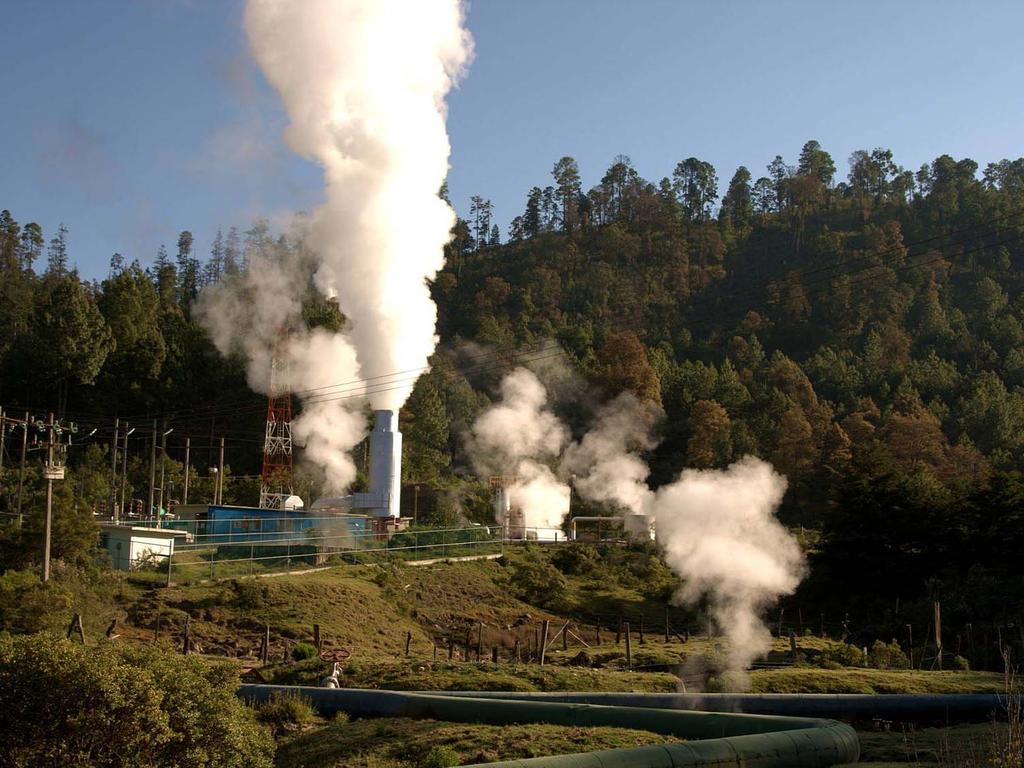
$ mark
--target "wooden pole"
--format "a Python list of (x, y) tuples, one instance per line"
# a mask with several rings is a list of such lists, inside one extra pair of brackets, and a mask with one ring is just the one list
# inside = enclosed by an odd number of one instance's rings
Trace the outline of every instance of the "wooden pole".
[(316, 647), (318, 654), (322, 651), (322, 641), (320, 631), (320, 625), (314, 622), (313, 627), (313, 636), (314, 646)]
[(628, 622), (625, 622), (623, 628), (625, 636), (625, 645), (626, 653), (627, 667), (631, 672), (632, 668), (631, 648), (630, 633), (630, 626)]
[(568, 622), (564, 628), (563, 626), (562, 633), (562, 645), (563, 651), (567, 651), (568, 647), (568, 630), (567, 632)]
[(498, 646), (492, 646), (492, 663), (496, 665), (498, 662)]
[(482, 621), (479, 621), (477, 626), (478, 632), (477, 636), (476, 653), (476, 659), (478, 662), (481, 660), (482, 648)]
[(24, 481), (26, 465), (27, 443), (27, 436), (29, 428), (29, 423), (30, 413), (26, 412), (24, 418), (22, 434), (22, 442), (20, 460), (17, 499), (17, 514), (19, 528), (22, 524), (23, 520), (22, 508)]
[(410, 653), (410, 648), (411, 640), (412, 636), (411, 631), (407, 631), (406, 635), (405, 644), (405, 656), (408, 657)]
[(644, 628), (644, 615), (641, 613), (639, 623), (639, 640), (641, 645), (645, 645)]
[(934, 623), (936, 651), (936, 657), (939, 671), (942, 671), (942, 655), (943, 649), (941, 627), (941, 603), (935, 600), (933, 604), (934, 612)]
[(667, 644), (670, 640), (670, 630), (669, 611), (669, 607), (670, 606), (666, 605), (664, 611), (664, 642)]
[(269, 659), (270, 633), (269, 623), (265, 625), (265, 630), (261, 647), (261, 660), (264, 664), (268, 663)]
[(188, 505), (189, 485), (190, 463), (190, 437), (185, 437), (185, 443), (184, 466), (183, 496), (182, 501), (183, 505)]
[(520, 640), (517, 636), (514, 643), (514, 656), (516, 663), (521, 663), (521, 645)]
[(82, 644), (84, 645), (86, 641), (85, 640), (84, 629), (81, 616), (79, 613), (74, 613), (67, 630), (67, 639), (71, 638), (73, 634), (77, 634)]
[(539, 665), (544, 666), (546, 650), (548, 640), (549, 624), (549, 620), (544, 620), (542, 624), (542, 638), (539, 653)]
[(600, 647), (601, 641), (601, 635), (600, 637), (601, 627), (599, 622), (595, 626), (595, 644)]
[(186, 619), (183, 639), (182, 652), (185, 656), (191, 653), (191, 637), (190, 616), (186, 614)]
[(620, 614), (618, 618), (618, 623), (616, 631), (616, 637), (615, 644), (618, 645), (621, 643), (622, 636), (623, 620), (623, 616)]

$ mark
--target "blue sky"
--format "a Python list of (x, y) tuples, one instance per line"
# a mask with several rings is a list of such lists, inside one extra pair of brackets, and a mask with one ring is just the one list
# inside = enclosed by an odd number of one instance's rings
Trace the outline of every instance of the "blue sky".
[[(776, 153), (793, 162), (804, 140), (815, 138), (832, 153), (842, 174), (851, 150), (890, 147), (898, 163), (912, 169), (944, 152), (985, 163), (1024, 154), (1024, 58), (1019, 44), (1024, 2), (976, 2), (706, 2), (675, 0), (474, 0), (467, 20), (476, 40), (476, 59), (460, 89), (449, 98), (452, 166), (449, 182), (453, 201), (464, 216), (473, 193), (491, 198), (502, 230), (521, 209), (529, 187), (550, 183), (550, 167), (565, 153), (578, 158), (586, 187), (596, 183), (615, 155), (628, 154), (641, 174), (655, 182), (691, 154), (717, 167), (721, 190), (740, 163), (759, 176)], [(49, 237), (62, 220), (70, 229), (70, 255), (86, 277), (104, 277), (113, 251), (149, 265), (162, 242), (172, 251), (179, 230), (190, 229), (204, 254), (218, 226), (243, 228), (259, 214), (283, 223), (293, 211), (311, 208), (320, 198), (320, 171), (290, 154), (279, 137), (286, 122), (279, 103), (250, 60), (240, 25), (242, 0), (0, 0), (0, 15), (7, 31), (0, 52), (4, 96), (0, 114), (0, 204), (22, 222), (38, 220)]]

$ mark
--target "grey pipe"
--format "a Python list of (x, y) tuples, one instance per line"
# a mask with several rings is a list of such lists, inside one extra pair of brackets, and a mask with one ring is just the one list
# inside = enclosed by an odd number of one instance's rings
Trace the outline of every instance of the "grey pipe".
[(508, 692), (474, 691), (459, 692), (437, 691), (437, 695), (465, 697), (579, 703), (632, 707), (695, 710), (709, 712), (740, 712), (750, 714), (840, 719), (846, 721), (859, 721), (883, 719), (905, 722), (934, 722), (953, 723), (990, 721), (994, 715), (1006, 711), (1008, 700), (1005, 695), (989, 694), (741, 694), (716, 693), (694, 694), (658, 693), (563, 692)]
[(852, 727), (831, 720), (658, 708), (587, 704), (562, 701), (524, 700), (496, 697), (472, 697), (431, 693), (257, 685), (241, 685), (237, 694), (245, 700), (266, 701), (277, 691), (306, 698), (325, 716), (341, 711), (357, 717), (385, 716), (496, 724), (531, 723), (537, 722), (586, 727), (605, 726), (637, 728), (697, 741), (680, 744), (658, 745), (488, 764), (492, 768), (518, 766), (546, 768), (671, 768), (678, 766), (757, 766), (761, 768), (782, 768), (786, 766), (825, 767), (858, 760), (859, 743)]

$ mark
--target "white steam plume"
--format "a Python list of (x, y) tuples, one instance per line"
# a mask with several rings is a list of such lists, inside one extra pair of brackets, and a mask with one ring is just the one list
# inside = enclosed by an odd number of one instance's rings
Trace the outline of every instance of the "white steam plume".
[[(290, 363), (290, 387), (302, 401), (302, 415), (292, 424), (295, 442), (306, 447), (306, 457), (325, 469), (327, 493), (342, 494), (356, 475), (349, 453), (366, 431), (357, 388), (347, 387), (341, 400), (337, 386), (368, 378), (373, 408), (398, 409), (414, 386), (410, 373), (425, 368), (435, 345), (436, 310), (425, 283), (443, 265), (443, 249), (456, 216), (437, 194), (447, 174), (449, 149), (444, 98), (471, 59), (472, 42), (464, 26), (460, 0), (248, 0), (243, 21), (253, 55), (282, 99), (291, 121), (285, 137), (294, 150), (324, 167), (325, 203), (310, 215), (302, 241), (313, 250), (254, 256), (244, 276), (204, 291), (196, 310), (222, 354), (240, 353), (245, 357), (250, 388), (268, 393), (271, 356), (286, 357)], [(309, 292), (309, 278), (325, 297), (336, 299), (349, 324), (344, 334), (303, 330), (300, 305)], [(285, 342), (280, 339), (283, 328), (291, 331)]]
[(652, 507), (658, 537), (668, 564), (685, 582), (677, 598), (692, 606), (706, 596), (712, 617), (729, 642), (729, 661), (732, 668), (744, 669), (771, 648), (771, 636), (760, 617), (763, 611), (781, 596), (793, 593), (804, 572), (804, 559), (798, 544), (774, 516), (788, 483), (763, 460), (748, 455), (725, 470), (684, 470), (677, 481), (656, 491)]
[(575, 488), (582, 497), (593, 501), (613, 503), (625, 509), (653, 517), (658, 538), (668, 564), (684, 581), (676, 599), (694, 607), (705, 599), (714, 622), (727, 639), (730, 667), (743, 670), (771, 648), (771, 636), (761, 619), (761, 613), (781, 596), (793, 593), (805, 569), (804, 560), (798, 544), (774, 516), (786, 489), (786, 480), (764, 461), (748, 455), (725, 470), (684, 470), (676, 481), (653, 492), (647, 485), (648, 467), (638, 454), (655, 446), (651, 428), (660, 415), (657, 409), (625, 393), (598, 410), (594, 427), (578, 442), (568, 446), (562, 468), (576, 474)]
[[(448, 172), (449, 144), (445, 127), (445, 97), (471, 59), (472, 47), (459, 0), (248, 0), (244, 24), (255, 58), (282, 98), (291, 121), (285, 136), (292, 149), (324, 166), (327, 201), (311, 215), (309, 243), (319, 259), (314, 282), (324, 295), (337, 298), (341, 311), (351, 320), (351, 337), (363, 377), (374, 379), (424, 368), (434, 348), (436, 311), (425, 282), (443, 266), (443, 246), (449, 239), (456, 215), (437, 194)], [(381, 387), (369, 397), (374, 408), (398, 409), (413, 389), (407, 375), (402, 383)]]
[(522, 509), (526, 527), (555, 528), (561, 524), (569, 509), (569, 486), (557, 479), (545, 462), (556, 460), (569, 439), (569, 431), (553, 413), (546, 409), (547, 394), (544, 386), (532, 371), (519, 367), (508, 374), (501, 383), (502, 399), (479, 416), (473, 425), (467, 444), (476, 470), (481, 477), (492, 475), (511, 476), (515, 481), (507, 488), (512, 505)]
[(656, 446), (651, 429), (663, 414), (655, 404), (640, 401), (627, 391), (599, 408), (595, 416), (596, 422), (580, 441), (570, 445), (563, 456), (562, 467), (565, 472), (574, 475), (574, 487), (583, 499), (600, 502), (611, 502), (634, 513), (649, 513), (653, 494), (645, 483), (650, 470), (639, 454)]

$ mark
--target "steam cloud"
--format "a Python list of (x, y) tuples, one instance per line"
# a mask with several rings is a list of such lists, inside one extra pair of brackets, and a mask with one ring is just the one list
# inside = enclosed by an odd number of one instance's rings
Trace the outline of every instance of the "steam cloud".
[[(330, 399), (329, 388), (364, 378), (371, 383), (363, 390), (374, 409), (397, 409), (410, 396), (415, 372), (425, 368), (436, 343), (436, 311), (425, 282), (443, 266), (443, 249), (455, 220), (454, 212), (437, 194), (449, 170), (445, 99), (472, 58), (472, 45), (459, 0), (247, 0), (243, 22), (254, 57), (281, 98), (291, 121), (285, 136), (292, 149), (324, 167), (325, 202), (309, 216), (304, 242), (312, 249), (311, 263), (258, 259), (238, 283), (220, 286), (201, 297), (199, 312), (221, 352), (242, 352), (247, 359), (249, 384), (257, 391), (267, 392), (271, 356), (282, 327), (297, 328), (310, 273), (316, 290), (336, 301), (351, 325), (344, 334), (296, 332), (285, 341), (292, 389), (303, 399), (302, 416), (293, 423), (295, 442), (306, 445), (306, 456), (325, 469), (328, 493), (342, 493), (356, 475), (348, 454), (366, 430), (352, 387), (346, 390), (347, 400)], [(319, 396), (305, 392), (319, 387)]]
[(507, 374), (501, 385), (501, 401), (480, 415), (473, 425), (468, 443), (475, 470), (483, 477), (491, 475), (511, 476), (515, 481), (507, 488), (512, 505), (523, 510), (525, 527), (558, 528), (569, 510), (570, 487), (558, 479), (546, 462), (556, 460), (570, 438), (569, 431), (551, 411), (546, 409), (547, 392), (537, 376), (528, 369), (520, 367)]
[[(575, 476), (574, 488), (586, 500), (608, 503), (653, 519), (667, 563), (685, 582), (675, 599), (693, 607), (706, 600), (711, 617), (728, 641), (728, 662), (733, 669), (744, 669), (771, 648), (771, 635), (760, 618), (763, 611), (781, 596), (793, 593), (806, 567), (798, 544), (774, 516), (788, 483), (763, 460), (748, 455), (725, 470), (683, 470), (676, 481), (652, 491), (646, 482), (650, 470), (639, 454), (656, 446), (652, 429), (662, 414), (656, 406), (640, 402), (632, 394), (622, 394), (597, 410), (591, 428), (578, 442), (567, 443), (565, 427), (545, 408), (546, 394), (537, 377), (520, 369), (509, 375), (502, 384), (503, 401), (484, 413), (474, 426), (473, 455), (500, 456), (501, 445), (515, 445), (517, 466), (531, 465), (529, 458), (561, 451), (560, 473)], [(479, 441), (481, 433), (492, 437)], [(530, 498), (529, 503), (547, 502)]]

